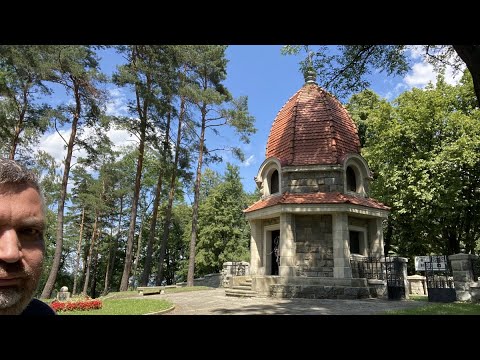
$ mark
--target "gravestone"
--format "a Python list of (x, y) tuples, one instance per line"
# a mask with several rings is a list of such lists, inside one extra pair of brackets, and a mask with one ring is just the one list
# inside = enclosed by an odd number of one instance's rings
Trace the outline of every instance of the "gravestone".
[(60, 290), (57, 295), (57, 300), (62, 301), (66, 301), (70, 299), (70, 292), (69, 292), (67, 287), (65, 286), (63, 286)]

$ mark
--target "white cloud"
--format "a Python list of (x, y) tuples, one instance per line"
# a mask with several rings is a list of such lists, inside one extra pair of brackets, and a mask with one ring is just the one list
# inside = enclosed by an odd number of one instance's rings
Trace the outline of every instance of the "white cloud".
[(409, 46), (408, 49), (410, 52), (410, 57), (415, 60), (420, 59), (418, 60), (423, 59), (423, 58), (425, 54), (425, 49), (420, 45), (412, 45), (414, 46)]
[(109, 89), (110, 98), (106, 105), (106, 114), (114, 116), (128, 116), (128, 111), (127, 102), (128, 100), (123, 90), (119, 88)]
[[(65, 143), (61, 137), (68, 142), (71, 132), (71, 128), (67, 129), (59, 130), (61, 136), (56, 131), (42, 136), (38, 145), (38, 149), (46, 152), (55, 158), (55, 160), (59, 165), (64, 160), (66, 153)], [(113, 126), (107, 133), (108, 136), (114, 144), (114, 150), (118, 150), (122, 147), (129, 144), (138, 142), (136, 138), (125, 130), (118, 129)], [(74, 163), (78, 157), (86, 157), (86, 152), (82, 149), (74, 148), (74, 152), (72, 156), (72, 163)], [(93, 128), (85, 128), (82, 137), (85, 138), (92, 136), (93, 132)]]
[(67, 142), (71, 133), (71, 129), (67, 130), (60, 130), (61, 137), (57, 132), (55, 132), (43, 135), (40, 140), (38, 146), (39, 150), (42, 150), (54, 157), (57, 163), (61, 163), (66, 155), (65, 142), (62, 140), (61, 135)]
[(256, 162), (255, 156), (253, 154), (251, 155), (244, 161), (243, 161), (241, 165), (245, 167), (248, 167)]
[[(411, 46), (409, 48), (411, 60), (416, 61), (412, 67), (412, 69), (404, 78), (404, 83), (410, 87), (416, 87), (423, 88), (430, 82), (436, 85), (436, 79), (438, 72), (435, 70), (433, 65), (428, 63), (425, 59), (425, 49), (421, 46)], [(453, 67), (447, 65), (444, 74), (446, 82), (451, 85), (457, 85), (461, 77), (466, 66), (462, 65), (460, 71), (455, 72)]]
[(107, 133), (109, 138), (114, 144), (114, 150), (118, 150), (122, 147), (133, 143), (137, 143), (138, 142), (137, 138), (128, 132), (128, 131), (121, 129), (114, 128), (112, 127)]
[(432, 65), (424, 62), (418, 62), (413, 65), (411, 72), (405, 76), (404, 80), (407, 85), (411, 87), (418, 87), (422, 88), (430, 82), (434, 82), (435, 84), (436, 78), (436, 73)]

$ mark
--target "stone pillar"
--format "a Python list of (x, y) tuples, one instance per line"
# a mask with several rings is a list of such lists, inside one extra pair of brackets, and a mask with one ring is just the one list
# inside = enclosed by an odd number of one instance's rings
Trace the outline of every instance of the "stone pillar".
[(295, 276), (295, 256), (296, 248), (294, 238), (294, 215), (292, 214), (285, 213), (280, 215), (280, 257), (279, 276)]
[(467, 254), (459, 254), (450, 255), (449, 258), (451, 264), (453, 275), (454, 284), (456, 292), (456, 296), (458, 301), (471, 301), (470, 286), (473, 281), (473, 274), (471, 266), (471, 260), (475, 258), (475, 255)]
[(262, 231), (262, 220), (249, 220), (249, 224), (251, 229), (251, 243), (250, 250), (251, 254), (250, 261), (250, 275), (258, 275), (261, 270), (263, 263), (263, 243), (264, 241)]
[(350, 263), (349, 237), (348, 226), (348, 215), (344, 214), (332, 214), (332, 227), (333, 245), (334, 267), (333, 272), (334, 278), (352, 278), (352, 273)]
[(381, 257), (383, 254), (384, 245), (383, 232), (383, 218), (377, 218), (369, 220), (368, 225), (369, 239), (370, 245), (369, 252), (370, 256), (375, 257)]

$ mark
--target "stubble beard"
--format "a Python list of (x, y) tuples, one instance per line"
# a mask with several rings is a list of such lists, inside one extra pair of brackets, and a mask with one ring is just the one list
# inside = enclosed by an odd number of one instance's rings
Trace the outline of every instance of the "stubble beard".
[[(40, 273), (34, 269), (24, 271), (25, 276), (21, 284), (9, 287), (0, 287), (0, 315), (18, 315), (25, 309), (33, 297), (33, 296), (38, 285), (39, 277)], [(4, 272), (2, 265), (0, 265), (0, 275)]]

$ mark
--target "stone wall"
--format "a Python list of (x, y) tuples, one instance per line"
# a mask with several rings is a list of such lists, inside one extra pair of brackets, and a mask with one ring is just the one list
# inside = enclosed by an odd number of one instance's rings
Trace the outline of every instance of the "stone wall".
[(332, 228), (332, 219), (331, 215), (295, 215), (296, 260), (295, 258), (296, 272), (296, 276), (321, 277), (333, 277), (333, 251)]
[[(208, 287), (217, 288), (221, 287), (221, 274), (217, 273), (215, 274), (208, 274), (203, 277), (197, 278), (194, 279), (194, 286), (204, 286)], [(187, 286), (187, 282), (179, 282), (181, 283), (176, 283), (177, 286), (182, 287)]]
[(324, 192), (344, 192), (343, 172), (339, 171), (322, 171), (318, 170), (316, 171), (310, 171), (288, 172), (282, 173), (282, 192), (301, 193)]
[(461, 254), (450, 255), (449, 258), (451, 264), (456, 295), (458, 301), (471, 301), (476, 302), (480, 301), (480, 297), (479, 282), (475, 282), (472, 269), (472, 260), (478, 258), (476, 255), (467, 254), (459, 253)]

